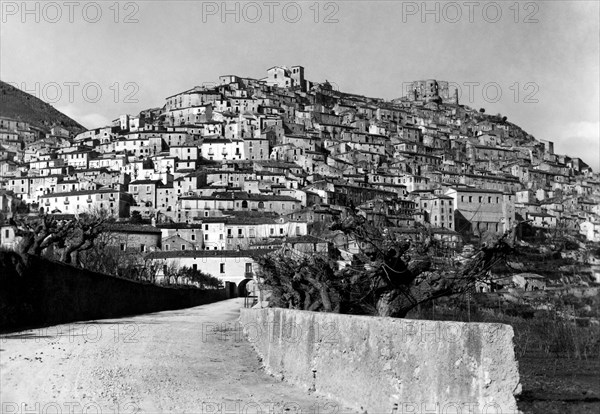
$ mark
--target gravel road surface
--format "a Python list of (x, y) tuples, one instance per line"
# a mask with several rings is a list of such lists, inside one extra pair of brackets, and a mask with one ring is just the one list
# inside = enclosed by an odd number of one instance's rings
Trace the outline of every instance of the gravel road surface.
[(242, 300), (234, 299), (188, 309), (155, 313), (125, 318), (75, 323), (0, 335), (0, 400), (2, 413), (131, 413), (136, 412), (159, 413), (271, 413), (327, 414), (352, 412), (333, 401), (280, 381), (266, 374), (249, 342), (242, 336), (237, 321)]

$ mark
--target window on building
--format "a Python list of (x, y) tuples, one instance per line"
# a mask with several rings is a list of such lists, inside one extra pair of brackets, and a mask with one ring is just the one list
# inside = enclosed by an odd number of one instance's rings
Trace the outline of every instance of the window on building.
[(220, 263), (220, 273), (225, 273), (225, 263)]
[(146, 250), (146, 245), (144, 244), (140, 244), (140, 250), (141, 252), (145, 252)]

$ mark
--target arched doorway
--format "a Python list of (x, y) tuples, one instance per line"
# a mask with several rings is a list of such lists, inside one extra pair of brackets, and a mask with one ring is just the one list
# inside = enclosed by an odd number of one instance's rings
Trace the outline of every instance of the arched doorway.
[(248, 283), (249, 282), (253, 280), (251, 279), (243, 279), (239, 284), (237, 288), (237, 293), (238, 297), (246, 297), (248, 294), (248, 292), (246, 288)]

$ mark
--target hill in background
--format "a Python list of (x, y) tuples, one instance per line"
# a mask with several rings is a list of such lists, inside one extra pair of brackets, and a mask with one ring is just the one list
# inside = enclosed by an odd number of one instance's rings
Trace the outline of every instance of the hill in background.
[(82, 132), (86, 130), (82, 125), (67, 116), (56, 109), (51, 105), (32, 95), (25, 92), (5, 82), (0, 81), (0, 116), (6, 117), (19, 120), (30, 123), (33, 126), (37, 127), (48, 133), (53, 126), (60, 126), (75, 134)]

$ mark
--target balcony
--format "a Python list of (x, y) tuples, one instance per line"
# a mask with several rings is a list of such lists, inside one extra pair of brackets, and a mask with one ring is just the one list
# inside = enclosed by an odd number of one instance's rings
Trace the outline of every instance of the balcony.
[(65, 200), (64, 201), (65, 206), (66, 205), (70, 204), (69, 200), (67, 199)]
[(253, 272), (245, 272), (245, 274), (244, 275), (246, 279), (252, 279), (254, 275)]
[(228, 238), (233, 238), (233, 235), (232, 234), (228, 234), (227, 237)]
[(86, 198), (86, 202), (91, 203), (93, 202), (93, 199), (92, 198), (88, 198), (87, 200)]
[(238, 238), (244, 238), (244, 235), (242, 234), (238, 234)]

